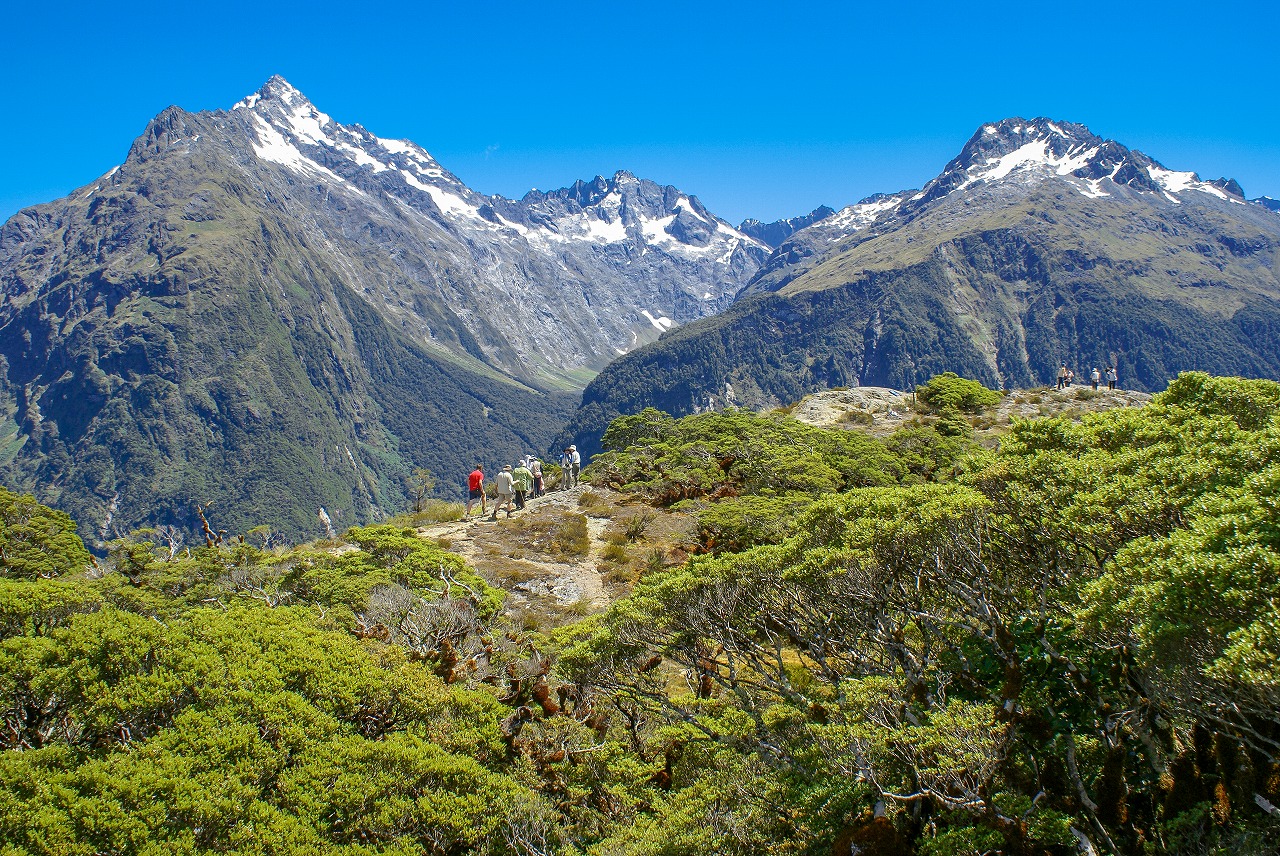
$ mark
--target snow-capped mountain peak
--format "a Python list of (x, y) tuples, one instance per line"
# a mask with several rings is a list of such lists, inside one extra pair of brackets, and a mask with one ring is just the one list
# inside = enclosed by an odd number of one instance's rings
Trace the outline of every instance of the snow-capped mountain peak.
[(243, 116), (250, 125), (253, 153), (261, 160), (277, 163), (295, 172), (324, 181), (346, 184), (344, 189), (358, 193), (370, 192), (367, 176), (381, 176), (378, 188), (409, 196), (426, 194), (441, 214), (480, 219), (479, 210), (484, 201), (446, 170), (426, 151), (412, 142), (379, 138), (359, 125), (342, 125), (323, 112), (283, 78), (276, 75), (257, 92), (234, 105), (231, 112)]
[(892, 231), (944, 205), (954, 217), (963, 218), (998, 209), (1049, 182), (1055, 194), (1074, 193), (1105, 206), (1125, 200), (1143, 201), (1162, 207), (1197, 200), (1245, 204), (1244, 192), (1234, 180), (1203, 181), (1195, 173), (1170, 170), (1141, 152), (1096, 135), (1083, 125), (1044, 118), (1011, 118), (981, 126), (942, 172), (920, 189), (868, 197), (794, 233), (784, 241), (743, 292), (776, 291), (799, 277), (843, 241), (856, 242)]
[(1193, 173), (1169, 170), (1143, 153), (1095, 135), (1083, 125), (1041, 118), (1029, 120), (1013, 118), (982, 126), (941, 174), (910, 199), (907, 208), (914, 209), (959, 191), (969, 191), (1007, 181), (1032, 184), (1055, 176), (1088, 198), (1103, 198), (1113, 195), (1120, 186), (1136, 192), (1159, 193), (1172, 204), (1181, 204), (1179, 194), (1196, 190), (1228, 201), (1243, 202), (1243, 195), (1236, 183), (1226, 179), (1206, 183)]
[(768, 254), (767, 246), (711, 214), (698, 199), (672, 186), (663, 186), (620, 170), (609, 179), (599, 175), (590, 181), (579, 181), (570, 187), (550, 192), (531, 190), (518, 203), (527, 213), (529, 224), (559, 236), (581, 235), (605, 244), (635, 240), (692, 258), (705, 257), (727, 259), (740, 248), (761, 254)]
[(547, 249), (578, 240), (592, 245), (635, 244), (658, 247), (693, 260), (706, 258), (726, 265), (739, 248), (764, 257), (770, 248), (710, 214), (698, 200), (672, 187), (663, 187), (623, 171), (548, 193), (532, 190), (520, 202), (477, 194), (444, 169), (424, 150), (412, 142), (380, 139), (361, 127), (337, 124), (284, 79), (276, 75), (259, 92), (238, 102), (231, 112), (244, 115), (249, 123), (256, 157), (357, 194), (383, 190), (419, 208), (424, 194), (446, 222), (480, 229)]
[[(490, 287), (464, 297), (450, 293), (444, 297), (450, 305), (480, 300), (487, 307), (473, 324), (487, 356), (504, 363), (534, 363), (572, 370), (581, 365), (599, 366), (605, 358), (652, 339), (657, 333), (723, 308), (769, 254), (770, 248), (711, 214), (694, 195), (621, 171), (550, 192), (531, 190), (520, 201), (474, 192), (415, 143), (380, 138), (359, 125), (342, 125), (278, 75), (223, 115), (248, 144), (238, 147), (249, 170), (282, 168), (292, 176), (293, 194), (341, 200), (337, 207), (394, 213), (395, 232), (431, 235), (424, 256), (439, 257), (447, 246), (449, 280), (463, 270), (475, 271), (466, 277)], [(516, 326), (508, 335), (515, 352), (500, 354), (486, 343), (485, 317), (513, 317), (523, 305), (571, 305), (579, 299), (599, 318), (583, 332), (573, 323), (575, 343), (559, 342), (566, 325), (555, 325), (550, 335)], [(541, 293), (542, 283), (555, 286), (551, 294)], [(569, 313), (576, 318), (584, 313), (579, 306)], [(413, 269), (410, 279), (427, 276)]]

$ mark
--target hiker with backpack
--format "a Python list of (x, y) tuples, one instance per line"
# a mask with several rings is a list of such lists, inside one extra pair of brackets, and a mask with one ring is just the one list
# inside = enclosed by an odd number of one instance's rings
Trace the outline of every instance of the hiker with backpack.
[(515, 505), (518, 510), (524, 510), (526, 499), (533, 486), (533, 477), (525, 461), (521, 460), (512, 472), (514, 487)]
[(569, 490), (572, 486), (572, 470), (571, 463), (572, 461), (569, 448), (567, 446), (563, 451), (560, 457), (559, 462), (562, 472), (561, 473), (560, 486), (562, 490)]
[(528, 459), (528, 467), (533, 478), (533, 497), (539, 497), (545, 495), (545, 489), (542, 468), (540, 460), (535, 455), (530, 455)]
[(505, 506), (508, 520), (512, 515), (515, 489), (515, 485), (511, 465), (505, 465), (502, 470), (495, 478), (495, 484), (497, 496), (495, 502), (495, 507), (491, 516), (491, 520), (497, 520), (498, 512)]
[(477, 464), (475, 469), (468, 475), (468, 499), (465, 510), (465, 517), (470, 517), (472, 508), (478, 498), (480, 504), (482, 517), (486, 512), (486, 499), (484, 489), (484, 476), (482, 464)]

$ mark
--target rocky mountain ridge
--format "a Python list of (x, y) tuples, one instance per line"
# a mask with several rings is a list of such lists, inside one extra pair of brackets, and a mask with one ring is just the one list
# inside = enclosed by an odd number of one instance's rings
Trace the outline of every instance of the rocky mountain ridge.
[(784, 241), (796, 232), (834, 215), (836, 212), (828, 206), (822, 205), (805, 215), (801, 216), (781, 219), (770, 223), (764, 223), (755, 219), (744, 220), (739, 226), (737, 230), (755, 238), (775, 249)]
[(1040, 118), (1029, 120), (1014, 118), (983, 125), (939, 174), (922, 188), (872, 195), (807, 229), (800, 230), (784, 243), (745, 289), (747, 293), (778, 290), (810, 267), (813, 260), (834, 249), (838, 243), (876, 226), (875, 233), (889, 232), (909, 222), (950, 194), (992, 192), (1002, 185), (1026, 188), (1051, 179), (1090, 199), (1108, 198), (1123, 188), (1142, 193), (1159, 194), (1172, 204), (1181, 204), (1183, 192), (1196, 191), (1237, 203), (1245, 202), (1243, 189), (1231, 178), (1204, 182), (1195, 173), (1170, 170), (1142, 153), (1096, 135), (1083, 125)]
[(339, 526), (378, 518), (403, 506), (408, 475), (423, 466), (440, 476), (447, 496), (476, 461), (500, 462), (545, 447), (578, 389), (608, 360), (674, 327), (725, 307), (769, 250), (708, 212), (694, 196), (622, 173), (516, 201), (477, 194), (414, 143), (380, 138), (360, 126), (337, 123), (277, 76), (229, 110), (193, 113), (172, 106), (151, 121), (121, 166), (62, 200), (23, 210), (0, 227), (0, 473), (7, 483), (72, 512), (92, 541), (143, 523), (198, 528), (195, 505), (211, 503), (229, 530), (266, 522), (292, 537), (315, 533), (321, 506)]
[(612, 416), (654, 406), (677, 415), (727, 405), (755, 408), (776, 405), (827, 387), (865, 385), (910, 389), (938, 372), (953, 370), (997, 387), (1023, 388), (1051, 382), (1058, 366), (1118, 365), (1124, 387), (1157, 390), (1182, 369), (1256, 377), (1280, 377), (1280, 221), (1265, 206), (1248, 202), (1232, 180), (1202, 181), (1072, 123), (1014, 118), (980, 127), (957, 156), (925, 188), (871, 197), (790, 236), (724, 314), (673, 332), (655, 345), (616, 361), (589, 386), (567, 435), (590, 449)]
[[(597, 370), (619, 353), (652, 339), (671, 326), (722, 310), (768, 254), (770, 249), (710, 214), (696, 198), (622, 171), (551, 192), (532, 191), (518, 201), (475, 193), (413, 142), (384, 140), (360, 127), (338, 125), (278, 76), (231, 110), (248, 118), (255, 155), (319, 183), (327, 194), (354, 189), (361, 217), (376, 220), (388, 214), (405, 225), (387, 236), (401, 248), (422, 242), (421, 258), (399, 266), (410, 287), (426, 291), (457, 310), (457, 320), (475, 340), (482, 360), (508, 374), (540, 384), (565, 377), (572, 388), (583, 370)], [(397, 313), (402, 302), (397, 294), (382, 295), (384, 308)], [(374, 211), (362, 197), (381, 197)]]

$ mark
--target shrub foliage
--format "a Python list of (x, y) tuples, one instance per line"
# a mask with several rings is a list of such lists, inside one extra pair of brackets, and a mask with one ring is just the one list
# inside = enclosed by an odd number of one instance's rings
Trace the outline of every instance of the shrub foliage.
[(0, 493), (0, 837), (4, 853), (593, 854), (1036, 854), (1269, 854), (1280, 836), (1280, 613), (1280, 384), (1183, 374), (1147, 408), (1016, 423), (995, 453), (968, 457), (964, 440), (910, 432), (888, 442), (735, 411), (673, 420), (650, 414), (619, 427), (627, 439), (593, 467), (593, 476), (654, 502), (696, 506), (703, 552), (674, 567), (654, 561), (629, 597), (546, 638), (506, 623), (502, 596), (456, 556), (394, 524), (353, 529), (337, 542), (282, 551), (239, 542), (177, 551), (155, 532), (116, 542), (105, 562), (91, 561), (70, 520), (24, 497)]

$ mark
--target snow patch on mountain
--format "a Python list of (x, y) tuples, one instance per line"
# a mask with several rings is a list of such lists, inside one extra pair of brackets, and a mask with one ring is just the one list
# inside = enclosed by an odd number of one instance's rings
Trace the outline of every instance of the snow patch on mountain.
[(1201, 181), (1194, 172), (1179, 172), (1165, 169), (1154, 162), (1147, 166), (1147, 171), (1153, 180), (1164, 189), (1164, 196), (1177, 205), (1182, 202), (1174, 194), (1194, 190), (1207, 193), (1226, 201), (1243, 203), (1243, 201), (1232, 196), (1210, 182)]
[(306, 156), (279, 131), (260, 116), (255, 114), (253, 118), (258, 141), (253, 145), (254, 152), (260, 159), (280, 164), (300, 173), (313, 173), (322, 175), (336, 182), (346, 183), (342, 177)]
[(656, 316), (646, 309), (641, 312), (655, 328), (662, 332), (666, 332), (676, 325), (671, 319), (661, 315)]
[(971, 176), (971, 180), (981, 180), (994, 181), (1005, 177), (1018, 168), (1023, 166), (1038, 167), (1047, 167), (1053, 170), (1059, 175), (1066, 175), (1084, 167), (1098, 152), (1097, 146), (1081, 151), (1079, 147), (1063, 157), (1056, 157), (1050, 153), (1047, 140), (1028, 143), (1011, 153), (988, 163), (993, 165), (988, 171)]
[(882, 215), (899, 208), (904, 200), (902, 194), (890, 196), (876, 196), (844, 208), (819, 223), (814, 227), (847, 235), (866, 228)]

